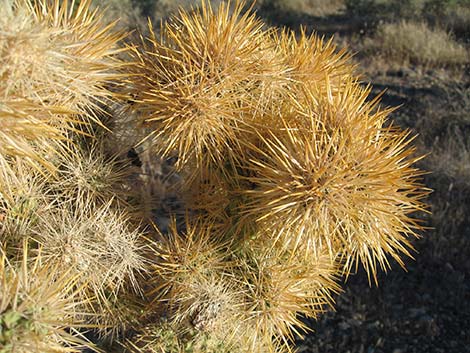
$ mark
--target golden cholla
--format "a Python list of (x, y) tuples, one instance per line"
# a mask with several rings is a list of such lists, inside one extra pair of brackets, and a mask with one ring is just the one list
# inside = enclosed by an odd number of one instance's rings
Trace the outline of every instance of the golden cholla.
[[(28, 250), (27, 240), (23, 244), (23, 253), (21, 257), (13, 261), (8, 259), (0, 248), (0, 321), (2, 329), (0, 333), (0, 346), (4, 352), (33, 353), (80, 352), (87, 348), (94, 349), (94, 345), (89, 342), (76, 329), (88, 326), (77, 317), (77, 308), (81, 303), (77, 298), (77, 277), (69, 271), (62, 272), (53, 266), (43, 266), (41, 254), (35, 258), (28, 255)], [(82, 317), (87, 315), (81, 311)]]
[(310, 317), (315, 318), (333, 303), (332, 294), (340, 292), (336, 280), (337, 266), (330, 259), (327, 252), (308, 258), (281, 250), (272, 249), (264, 243), (250, 244), (250, 248), (239, 260), (239, 266), (236, 271), (236, 275), (239, 279), (243, 295), (243, 300), (238, 310), (240, 325), (233, 329), (241, 347), (251, 352), (291, 351), (290, 345), (296, 335), (302, 337), (301, 332), (309, 329), (300, 317)]
[(195, 160), (196, 168), (207, 169), (211, 163), (221, 167), (228, 155), (235, 160), (240, 156), (240, 135), (246, 130), (244, 114), (251, 112), (257, 102), (252, 99), (260, 95), (269, 95), (269, 84), (278, 73), (280, 66), (272, 49), (273, 44), (268, 37), (269, 32), (262, 31), (263, 23), (248, 13), (242, 15), (243, 5), (238, 3), (233, 9), (223, 2), (216, 11), (208, 3), (203, 2), (201, 12), (180, 12), (180, 16), (172, 19), (161, 28), (161, 38), (157, 38), (152, 28), (150, 37), (143, 41), (140, 47), (135, 47), (133, 53), (135, 64), (132, 68), (131, 94), (135, 99), (135, 109), (141, 116), (140, 120), (152, 130), (158, 152), (167, 156), (176, 150), (179, 154), (178, 167)]
[(416, 231), (421, 229), (417, 221), (411, 215), (424, 207), (420, 201), (426, 192), (418, 182), (420, 172), (411, 165), (420, 158), (410, 158), (415, 149), (408, 147), (410, 133), (384, 124), (388, 111), (377, 108), (377, 101), (366, 102), (369, 90), (350, 82), (329, 98), (315, 95), (316, 91), (305, 85), (299, 93), (284, 103), (294, 106), (281, 118), (285, 127), (272, 130), (266, 129), (258, 134), (260, 142), (256, 145), (247, 145), (249, 160), (246, 165), (251, 174), (247, 178), (254, 187), (239, 191), (248, 199), (240, 208), (246, 222), (255, 222), (265, 230), (264, 235), (268, 241), (279, 242), (283, 248), (301, 249), (313, 253), (327, 247), (333, 259), (340, 255), (345, 263), (345, 271), (347, 274), (357, 259), (363, 264), (367, 272), (375, 277), (378, 263), (384, 270), (388, 264), (387, 255), (391, 255), (401, 264), (400, 253), (409, 254), (408, 250), (411, 246), (407, 238), (416, 235)]
[[(165, 155), (178, 154), (177, 168), (185, 179), (182, 184), (190, 210), (189, 233), (183, 236), (173, 229), (156, 249), (155, 281), (151, 282), (152, 294), (160, 294), (168, 307), (170, 322), (192, 321), (201, 308), (209, 306), (207, 290), (223, 299), (228, 292), (241, 300), (234, 315), (236, 323), (225, 328), (236, 349), (249, 352), (289, 351), (293, 335), (304, 328), (297, 315), (316, 317), (332, 302), (331, 293), (340, 291), (335, 281), (361, 263), (374, 280), (379, 268), (387, 269), (390, 256), (403, 266), (401, 255), (410, 255), (410, 237), (417, 236), (422, 227), (413, 213), (424, 209), (421, 199), (428, 193), (418, 181), (422, 173), (412, 166), (420, 157), (414, 155), (410, 133), (395, 127), (386, 119), (392, 110), (379, 107), (380, 96), (369, 100), (371, 88), (361, 84), (347, 52), (316, 36), (266, 30), (253, 15), (243, 14), (244, 4), (237, 2), (232, 12), (225, 3), (214, 11), (208, 1), (204, 1), (200, 12), (182, 12), (161, 28), (161, 35), (158, 39), (152, 29), (142, 48), (133, 48), (133, 61), (130, 88), (138, 118), (148, 130), (156, 151)], [(206, 230), (193, 228), (196, 223), (217, 231), (215, 238)], [(217, 281), (222, 278), (228, 283), (231, 276), (235, 286), (221, 287)], [(227, 305), (216, 314), (222, 317), (234, 309)], [(217, 337), (217, 328), (209, 332)], [(218, 300), (209, 296), (211, 304)]]
[(128, 286), (138, 290), (139, 286), (137, 279), (138, 273), (145, 271), (145, 261), (143, 257), (143, 248), (140, 230), (134, 228), (126, 211), (118, 208), (112, 198), (102, 205), (97, 205), (93, 200), (88, 202), (86, 198), (78, 199), (76, 204), (72, 205), (61, 202), (58, 196), (56, 207), (52, 207), (48, 212), (40, 216), (31, 232), (35, 239), (43, 248), (44, 263), (49, 263), (57, 266), (59, 270), (66, 271), (71, 266), (75, 275), (79, 276), (81, 286), (80, 296), (90, 301), (95, 301), (104, 308), (110, 294), (114, 296), (124, 287)]
[(17, 155), (28, 158), (33, 164), (40, 163), (52, 169), (43, 151), (37, 151), (36, 144), (49, 146), (47, 141), (64, 139), (67, 130), (77, 130), (88, 131), (90, 121), (100, 124), (96, 113), (102, 103), (114, 95), (109, 89), (111, 85), (116, 85), (119, 77), (117, 70), (121, 63), (115, 56), (123, 50), (116, 45), (124, 34), (113, 32), (113, 24), (102, 23), (100, 12), (90, 9), (90, 0), (81, 1), (74, 6), (66, 0), (4, 0), (0, 5), (2, 15), (0, 19), (0, 100), (0, 122), (2, 126), (0, 134), (0, 153), (7, 155)]
[[(0, 216), (1, 246), (8, 252), (0, 266), (0, 277), (7, 258), (15, 258), (20, 242), (32, 235), (38, 264), (55, 270), (53, 279), (34, 269), (34, 277), (45, 278), (45, 296), (55, 279), (72, 273), (74, 291), (64, 290), (87, 315), (74, 318), (93, 323), (96, 335), (114, 342), (118, 339), (136, 352), (166, 351), (177, 353), (189, 347), (195, 352), (290, 352), (293, 339), (307, 328), (298, 315), (315, 318), (333, 303), (332, 295), (340, 291), (338, 281), (361, 263), (374, 280), (379, 269), (386, 269), (391, 258), (403, 265), (401, 256), (410, 254), (411, 240), (422, 228), (413, 213), (424, 209), (422, 199), (428, 191), (421, 186), (410, 135), (386, 121), (392, 109), (382, 109), (377, 98), (369, 100), (370, 88), (361, 84), (347, 52), (316, 36), (268, 29), (240, 2), (213, 7), (206, 0), (199, 11), (182, 11), (163, 25), (158, 36), (150, 24), (150, 36), (128, 49), (130, 62), (124, 66), (115, 57), (121, 49), (114, 48), (121, 35), (112, 32), (112, 25), (101, 24), (99, 12), (89, 10), (90, 0), (70, 3), (66, 0), (4, 0), (0, 22), (1, 97), (0, 170)], [(118, 115), (110, 124), (123, 129), (114, 141), (148, 135), (147, 141), (129, 152), (129, 159), (109, 158), (105, 133), (100, 133), (98, 114), (114, 95), (108, 86), (120, 85), (131, 100), (107, 107)], [(57, 178), (44, 178), (40, 168), (29, 170), (27, 162), (55, 167)], [(173, 184), (169, 208), (159, 208), (166, 184)], [(166, 173), (158, 172), (160, 160), (177, 158)], [(3, 286), (0, 292), (10, 301), (15, 286)], [(147, 211), (143, 220), (129, 203)], [(183, 206), (173, 199), (173, 192), (182, 194)], [(63, 342), (60, 335), (52, 334), (57, 344)], [(140, 168), (124, 168), (130, 161)], [(0, 298), (2, 312), (10, 312)], [(163, 227), (153, 232), (153, 222)], [(74, 332), (75, 322), (66, 325)], [(141, 190), (142, 198), (131, 190)]]

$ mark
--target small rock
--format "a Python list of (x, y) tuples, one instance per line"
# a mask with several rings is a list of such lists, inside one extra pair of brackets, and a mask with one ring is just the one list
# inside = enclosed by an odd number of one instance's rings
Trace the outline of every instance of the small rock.
[(414, 319), (422, 316), (426, 314), (426, 309), (422, 307), (420, 308), (413, 308), (409, 309), (409, 312), (410, 318)]
[(455, 271), (453, 266), (448, 261), (445, 265), (445, 268), (450, 271), (453, 272)]

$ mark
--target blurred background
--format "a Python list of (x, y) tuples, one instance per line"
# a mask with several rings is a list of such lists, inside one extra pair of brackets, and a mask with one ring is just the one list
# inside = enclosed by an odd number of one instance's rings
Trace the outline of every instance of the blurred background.
[[(418, 154), (429, 154), (419, 164), (420, 169), (431, 172), (423, 176), (425, 185), (433, 190), (427, 201), (431, 214), (420, 215), (428, 228), (415, 243), (414, 259), (406, 259), (406, 272), (394, 263), (391, 270), (379, 275), (379, 287), (369, 285), (366, 275), (360, 270), (343, 284), (344, 291), (336, 300), (335, 310), (327, 311), (319, 321), (308, 323), (313, 331), (297, 342), (298, 351), (312, 353), (380, 353), (470, 353), (470, 0), (258, 0), (254, 9), (267, 25), (299, 31), (303, 26), (307, 33), (315, 33), (326, 38), (332, 37), (339, 49), (345, 47), (355, 54), (353, 59), (357, 64), (357, 73), (365, 84), (371, 82), (374, 88), (371, 98), (383, 92), (382, 105), (400, 107), (390, 115), (391, 123), (413, 131)], [(158, 28), (159, 21), (168, 18), (181, 7), (197, 7), (200, 2), (187, 0), (96, 0), (95, 5), (101, 8), (107, 7), (107, 16), (111, 19), (120, 18), (119, 27), (134, 31), (131, 36), (146, 32), (148, 19)], [(220, 1), (212, 1), (215, 7)]]

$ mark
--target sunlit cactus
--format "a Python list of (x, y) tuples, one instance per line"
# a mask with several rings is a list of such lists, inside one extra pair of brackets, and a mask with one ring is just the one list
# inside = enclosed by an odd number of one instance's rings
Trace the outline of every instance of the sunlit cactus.
[(159, 153), (168, 155), (176, 150), (179, 154), (178, 167), (194, 160), (197, 168), (207, 169), (210, 164), (220, 165), (224, 162), (226, 154), (235, 159), (240, 152), (239, 139), (240, 133), (246, 129), (244, 114), (252, 111), (258, 103), (252, 99), (262, 94), (269, 95), (269, 82), (277, 76), (281, 67), (276, 61), (267, 32), (262, 29), (263, 23), (248, 12), (242, 14), (243, 5), (239, 4), (232, 8), (223, 2), (216, 11), (208, 3), (203, 2), (202, 11), (189, 13), (182, 11), (179, 17), (175, 17), (163, 25), (161, 38), (157, 37), (152, 28), (150, 37), (134, 49), (132, 54), (135, 63), (130, 69), (133, 75), (130, 94), (135, 97), (137, 111), (141, 116), (140, 121), (153, 130), (152, 135)]
[(112, 199), (121, 206), (130, 202), (132, 198), (132, 194), (128, 181), (134, 170), (128, 161), (106, 152), (102, 141), (92, 139), (88, 142), (77, 135), (72, 143), (65, 143), (55, 149), (60, 153), (51, 160), (56, 170), (55, 180), (50, 186), (52, 192), (65, 204), (83, 204), (100, 206), (107, 203)]
[(116, 57), (122, 49), (116, 45), (124, 35), (113, 31), (113, 24), (102, 23), (100, 13), (96, 10), (90, 10), (90, 0), (80, 1), (74, 7), (66, 0), (4, 0), (0, 5), (2, 15), (0, 19), (0, 75), (2, 79), (0, 86), (0, 120), (2, 127), (0, 134), (0, 153), (8, 155), (19, 155), (28, 158), (31, 162), (51, 167), (44, 152), (34, 150), (36, 144), (49, 146), (48, 140), (64, 140), (66, 130), (90, 131), (89, 122), (100, 123), (97, 113), (103, 103), (115, 94), (110, 91), (111, 85), (118, 85), (118, 68), (121, 64)]
[(177, 231), (175, 221), (171, 225), (169, 234), (160, 234), (161, 239), (153, 246), (153, 257), (157, 257), (152, 265), (152, 276), (149, 297), (155, 296), (157, 302), (163, 299), (168, 302), (169, 306), (180, 312), (177, 316), (191, 316), (191, 312), (182, 313), (180, 309), (186, 305), (177, 304), (188, 294), (188, 289), (202, 281), (208, 282), (224, 274), (225, 270), (229, 269), (230, 263), (226, 258), (231, 254), (227, 253), (227, 244), (223, 243), (217, 230), (213, 231), (210, 224), (202, 223), (194, 225), (187, 222), (185, 232)]
[[(77, 297), (77, 276), (73, 275), (70, 271), (58, 272), (55, 266), (43, 266), (41, 255), (34, 257), (28, 256), (28, 244), (24, 242), (22, 257), (14, 261), (7, 259), (4, 252), (0, 249), (0, 347), (2, 352), (10, 353), (33, 353), (80, 352), (85, 348), (93, 349), (94, 345), (79, 334), (77, 329), (86, 326), (77, 316), (77, 307), (81, 304)], [(82, 310), (79, 315), (85, 316)]]
[(112, 95), (106, 86), (115, 83), (118, 76), (117, 72), (120, 62), (115, 56), (121, 50), (117, 45), (123, 34), (112, 30), (113, 24), (102, 23), (100, 12), (90, 9), (90, 0), (79, 1), (74, 6), (65, 0), (37, 0), (33, 1), (17, 0), (7, 0), (2, 3), (1, 33), (0, 40), (2, 44), (2, 74), (6, 95), (24, 97), (46, 105), (65, 107), (74, 111), (83, 112)]
[(212, 353), (237, 353), (241, 352), (223, 340), (219, 340), (204, 333), (191, 333), (184, 336), (168, 322), (164, 320), (160, 320), (141, 329), (132, 339), (128, 339), (125, 345), (126, 352), (137, 353), (195, 353), (199, 352)]
[[(141, 48), (134, 48), (130, 88), (135, 113), (147, 129), (155, 151), (164, 155), (176, 153), (179, 158), (176, 168), (184, 178), (182, 190), (192, 216), (187, 223), (189, 233), (178, 233), (175, 229), (163, 236), (155, 256), (154, 279), (152, 294), (160, 293), (159, 304), (167, 307), (171, 324), (181, 322), (183, 316), (198, 331), (194, 317), (207, 298), (206, 290), (196, 285), (200, 274), (209, 288), (221, 278), (228, 283), (221, 291), (211, 290), (222, 298), (229, 290), (242, 303), (233, 315), (238, 325), (226, 327), (227, 337), (238, 337), (233, 346), (248, 352), (289, 352), (293, 337), (305, 329), (297, 315), (316, 317), (332, 302), (332, 293), (339, 292), (338, 279), (363, 265), (370, 278), (375, 280), (379, 269), (387, 270), (391, 257), (403, 266), (402, 255), (410, 256), (410, 237), (416, 237), (422, 227), (412, 214), (425, 209), (421, 201), (427, 192), (419, 183), (421, 172), (412, 166), (421, 157), (415, 156), (409, 132), (393, 127), (386, 119), (391, 110), (380, 107), (378, 97), (369, 101), (370, 89), (360, 83), (348, 53), (315, 36), (264, 30), (251, 15), (240, 15), (245, 4), (237, 3), (232, 13), (225, 4), (215, 10), (205, 1), (200, 12), (182, 12), (162, 27), (160, 39), (152, 32)], [(218, 256), (217, 267), (212, 264), (212, 256)], [(209, 228), (215, 231), (213, 237), (207, 238)], [(208, 229), (198, 229), (195, 225), (205, 224)], [(239, 42), (241, 32), (246, 40)]]
[(0, 242), (1, 246), (6, 252), (8, 256), (14, 257), (23, 250), (20, 245), (27, 238), (31, 236), (32, 229), (36, 226), (39, 217), (53, 207), (52, 201), (47, 194), (48, 186), (42, 175), (39, 171), (32, 169), (29, 163), (17, 158), (14, 164), (0, 155)]
[(55, 153), (49, 141), (61, 142), (65, 138), (60, 126), (64, 124), (72, 122), (71, 112), (59, 107), (47, 107), (42, 104), (22, 98), (14, 97), (10, 97), (6, 98), (4, 88), (0, 85), (0, 120), (1, 124), (0, 137), (0, 154), (4, 156), (9, 156), (20, 157), (26, 160), (33, 166), (40, 170), (44, 168), (52, 171), (54, 168), (45, 156)]
[[(422, 229), (414, 212), (426, 210), (422, 200), (428, 191), (420, 184), (421, 172), (413, 166), (421, 157), (415, 155), (410, 133), (393, 126), (387, 119), (392, 109), (380, 107), (380, 97), (369, 99), (371, 89), (360, 82), (349, 54), (319, 36), (268, 29), (244, 2), (224, 3), (215, 8), (205, 0), (199, 10), (181, 11), (157, 31), (149, 24), (149, 35), (136, 43), (118, 44), (123, 35), (104, 22), (98, 10), (91, 10), (90, 0), (5, 0), (0, 6), (0, 125), (0, 280), (0, 344), (9, 345), (7, 352), (76, 352), (91, 347), (78, 327), (89, 329), (102, 350), (150, 353), (254, 353), (293, 352), (293, 341), (309, 328), (301, 318), (316, 318), (334, 304), (334, 296), (340, 292), (340, 281), (361, 265), (376, 283), (378, 270), (387, 270), (391, 259), (403, 266), (402, 256), (410, 256), (413, 239)], [(31, 317), (37, 306), (51, 308)]]
[(102, 206), (96, 206), (85, 199), (80, 201), (75, 205), (60, 204), (39, 218), (37, 227), (33, 231), (33, 237), (42, 246), (43, 262), (53, 264), (65, 270), (72, 266), (74, 273), (79, 275), (81, 282), (85, 284), (82, 293), (85, 298), (89, 296), (99, 301), (106, 300), (106, 293), (117, 293), (127, 283), (138, 289), (136, 277), (138, 271), (144, 269), (144, 260), (141, 254), (140, 234), (138, 230), (129, 228), (128, 217), (125, 212), (112, 207), (112, 199)]
[(334, 44), (332, 38), (327, 41), (323, 38), (315, 34), (309, 35), (309, 37), (303, 29), (298, 37), (294, 32), (286, 30), (274, 35), (275, 47), (278, 54), (282, 56), (284, 65), (287, 65), (288, 69), (284, 71), (286, 76), (291, 79), (290, 85), (296, 82), (300, 84), (309, 82), (326, 89), (328, 85), (338, 86), (344, 83), (343, 81), (353, 74), (355, 67), (351, 60), (351, 55), (344, 49), (338, 50)]
[(414, 150), (408, 146), (410, 141), (409, 132), (385, 125), (384, 118), (387, 111), (376, 110), (376, 102), (365, 103), (368, 91), (355, 84), (351, 84), (331, 98), (310, 96), (298, 97), (307, 102), (302, 106), (297, 106), (282, 119), (285, 128), (266, 131), (256, 146), (248, 145), (249, 155), (248, 169), (252, 174), (247, 178), (254, 186), (250, 189), (240, 191), (248, 201), (240, 207), (248, 222), (256, 221), (264, 230), (265, 241), (280, 242), (281, 246), (293, 249), (303, 249), (313, 254), (327, 247), (332, 258), (340, 256), (344, 262), (346, 274), (357, 260), (362, 263), (369, 274), (375, 277), (378, 265), (385, 270), (388, 266), (387, 254), (391, 256), (401, 264), (400, 254), (409, 255), (409, 236), (417, 236), (416, 231), (420, 229), (419, 223), (410, 216), (413, 212), (424, 209), (420, 199), (426, 194), (417, 180), (421, 173), (411, 165), (418, 159), (410, 157)]
[(326, 253), (315, 258), (294, 257), (292, 253), (273, 250), (266, 246), (254, 245), (240, 259), (236, 274), (243, 289), (243, 300), (238, 310), (238, 319), (241, 324), (234, 330), (239, 339), (239, 344), (244, 350), (253, 352), (290, 351), (290, 347), (295, 335), (302, 336), (302, 332), (308, 329), (299, 317), (311, 317), (315, 318), (333, 303), (332, 294), (339, 291), (336, 275), (337, 268)]

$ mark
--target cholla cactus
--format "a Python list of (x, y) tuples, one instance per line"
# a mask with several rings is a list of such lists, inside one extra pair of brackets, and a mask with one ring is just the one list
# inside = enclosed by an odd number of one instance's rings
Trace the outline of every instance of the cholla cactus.
[(114, 84), (118, 76), (116, 69), (121, 65), (115, 56), (121, 49), (116, 45), (124, 34), (112, 31), (113, 24), (102, 23), (99, 12), (90, 10), (90, 0), (78, 2), (75, 7), (65, 0), (37, 0), (33, 1), (15, 0), (4, 0), (2, 4), (2, 17), (0, 21), (2, 32), (0, 38), (2, 50), (2, 77), (6, 95), (28, 98), (48, 106), (61, 106), (77, 112), (87, 112), (99, 102), (112, 95), (105, 85)]
[(62, 271), (67, 271), (71, 266), (73, 273), (77, 276), (82, 288), (78, 294), (88, 303), (97, 304), (104, 313), (110, 305), (109, 298), (116, 298), (123, 288), (132, 289), (137, 292), (139, 288), (136, 277), (139, 271), (144, 271), (144, 265), (145, 261), (142, 255), (142, 246), (139, 230), (130, 228), (129, 215), (113, 206), (113, 199), (103, 205), (97, 206), (85, 199), (78, 202), (74, 205), (60, 204), (38, 219), (38, 223), (32, 230), (34, 239), (41, 245), (44, 263), (53, 265)]
[(52, 172), (54, 169), (45, 156), (53, 155), (54, 151), (49, 141), (61, 141), (65, 138), (60, 128), (61, 124), (72, 121), (71, 112), (59, 107), (46, 107), (41, 104), (27, 99), (15, 97), (6, 97), (4, 87), (0, 87), (0, 121), (2, 125), (0, 132), (0, 154), (4, 156), (17, 156), (23, 158), (39, 170), (43, 170), (39, 166), (47, 167)]
[(339, 291), (336, 275), (337, 269), (326, 253), (318, 256), (309, 258), (295, 257), (294, 253), (269, 249), (269, 246), (253, 245), (238, 259), (239, 265), (236, 272), (242, 287), (243, 298), (241, 306), (238, 310), (240, 323), (234, 330), (239, 340), (239, 346), (243, 352), (251, 352), (291, 351), (290, 344), (296, 334), (308, 329), (305, 324), (300, 321), (299, 315), (315, 318), (333, 303), (332, 294)]
[(418, 158), (408, 158), (415, 151), (407, 146), (411, 140), (408, 132), (385, 126), (384, 118), (388, 112), (376, 108), (377, 101), (366, 103), (368, 91), (349, 81), (343, 88), (330, 97), (318, 96), (307, 86), (293, 97), (295, 109), (287, 111), (280, 118), (284, 125), (282, 129), (264, 131), (264, 136), (260, 134), (258, 145), (247, 145), (249, 159), (247, 166), (251, 173), (247, 178), (255, 187), (239, 191), (246, 196), (247, 202), (240, 207), (248, 222), (254, 221), (264, 229), (263, 237), (295, 251), (299, 248), (313, 254), (326, 247), (332, 258), (342, 255), (347, 274), (356, 261), (360, 261), (368, 273), (375, 277), (378, 263), (383, 270), (388, 266), (387, 254), (402, 264), (399, 253), (409, 254), (410, 242), (406, 238), (416, 235), (415, 231), (420, 228), (416, 220), (410, 219), (410, 214), (423, 207), (420, 201), (424, 194), (417, 180), (420, 173), (411, 166)]
[(31, 236), (32, 230), (36, 225), (40, 216), (47, 212), (53, 205), (52, 201), (48, 196), (48, 186), (42, 174), (36, 170), (31, 168), (29, 163), (17, 158), (14, 163), (0, 155), (0, 244), (2, 249), (10, 256), (16, 257), (22, 250), (20, 245), (23, 241)]
[(38, 162), (52, 169), (47, 160), (47, 152), (34, 150), (36, 144), (45, 145), (50, 149), (49, 139), (64, 140), (66, 130), (76, 130), (89, 131), (89, 123), (93, 121), (99, 123), (96, 112), (100, 104), (113, 95), (108, 86), (117, 82), (117, 68), (121, 65), (115, 55), (122, 50), (115, 45), (124, 36), (111, 30), (113, 25), (102, 23), (98, 12), (90, 10), (90, 0), (78, 2), (75, 9), (67, 0), (2, 0), (0, 7), (2, 14), (0, 21), (0, 75), (2, 79), (0, 86), (0, 120), (2, 127), (0, 135), (0, 154), (27, 156), (31, 162)]
[[(99, 12), (90, 10), (90, 0), (75, 3), (64, 0), (6, 0), (1, 4), (0, 33), (0, 123), (0, 243), (1, 247), (0, 338), (10, 351), (78, 351), (89, 344), (72, 335), (78, 325), (93, 326), (100, 341), (105, 335), (108, 343), (120, 342), (132, 352), (241, 352), (259, 353), (292, 351), (292, 339), (307, 329), (298, 315), (315, 318), (333, 303), (332, 295), (340, 291), (338, 281), (361, 263), (373, 280), (379, 268), (387, 269), (390, 257), (402, 264), (401, 256), (410, 254), (411, 238), (422, 228), (412, 214), (425, 208), (421, 200), (427, 193), (420, 183), (409, 132), (393, 127), (386, 119), (391, 110), (379, 107), (379, 97), (369, 101), (370, 88), (361, 85), (347, 53), (316, 37), (267, 29), (242, 3), (222, 4), (215, 10), (206, 0), (199, 11), (182, 11), (163, 26), (158, 37), (150, 26), (150, 36), (128, 50), (130, 62), (124, 66), (116, 57), (121, 36), (101, 21)], [(155, 208), (164, 202), (158, 193), (174, 180), (172, 194), (179, 191), (186, 208), (175, 211), (169, 226), (156, 229)], [(122, 156), (121, 148), (148, 132), (147, 145), (138, 145), (134, 168)], [(120, 112), (108, 126), (123, 130), (110, 139), (97, 115), (119, 106)], [(157, 173), (154, 161), (177, 156), (174, 172)], [(112, 86), (119, 86), (132, 103), (110, 103)], [(35, 258), (29, 261), (23, 242), (29, 242)], [(13, 262), (23, 253), (21, 271)], [(53, 179), (40, 165), (55, 171)], [(50, 308), (35, 315), (37, 306)]]
[[(102, 334), (114, 335), (123, 330), (132, 315), (139, 312), (140, 308), (126, 304), (121, 305), (118, 301), (124, 302), (128, 297), (130, 303), (140, 290), (137, 278), (140, 272), (145, 272), (145, 260), (143, 256), (143, 240), (132, 215), (126, 212), (125, 203), (115, 201), (113, 197), (105, 198), (106, 192), (99, 199), (83, 185), (76, 183), (77, 190), (84, 187), (83, 194), (75, 194), (76, 189), (71, 189), (72, 177), (65, 186), (54, 180), (48, 180), (19, 159), (13, 164), (0, 158), (0, 185), (4, 191), (0, 195), (0, 243), (9, 258), (20, 256), (22, 249), (18, 246), (27, 239), (32, 247), (30, 253), (35, 254), (40, 246), (41, 264), (53, 269), (58, 277), (67, 274), (74, 278), (74, 300), (83, 304), (76, 311), (95, 312), (82, 319), (99, 328)], [(102, 173), (106, 173), (107, 168), (103, 167)]]
[(77, 308), (80, 304), (76, 297), (77, 276), (68, 271), (64, 272), (57, 272), (55, 267), (43, 266), (41, 256), (29, 258), (27, 242), (24, 242), (22, 257), (17, 264), (8, 260), (1, 249), (0, 262), (0, 348), (2, 352), (32, 353), (67, 352), (79, 352), (86, 348), (93, 349), (93, 345), (78, 333), (77, 328), (87, 326), (77, 318)]
[(172, 18), (162, 29), (162, 38), (158, 39), (151, 28), (151, 35), (139, 46), (134, 48), (132, 54), (136, 64), (129, 68), (134, 75), (130, 93), (136, 100), (142, 123), (151, 127), (158, 152), (164, 155), (170, 155), (176, 149), (179, 153), (178, 167), (193, 161), (198, 168), (205, 167), (209, 164), (222, 165), (226, 159), (225, 155), (235, 158), (241, 152), (239, 134), (246, 128), (243, 116), (254, 109), (253, 91), (269, 96), (270, 81), (278, 74), (280, 67), (272, 50), (272, 44), (268, 38), (268, 32), (262, 30), (263, 23), (247, 12), (242, 15), (243, 5), (239, 4), (232, 9), (223, 2), (216, 12), (208, 3), (203, 2), (201, 12), (186, 13), (182, 11), (179, 17)]
[[(161, 37), (157, 38), (150, 27), (150, 37), (134, 50), (130, 92), (135, 98), (133, 107), (140, 120), (151, 132), (155, 150), (164, 155), (179, 154), (178, 169), (186, 178), (182, 186), (192, 214), (181, 234), (174, 228), (155, 249), (154, 279), (149, 282), (151, 293), (162, 295), (154, 304), (169, 315), (169, 322), (175, 327), (184, 320), (198, 332), (208, 329), (210, 335), (218, 338), (217, 317), (231, 316), (236, 324), (225, 326), (226, 340), (239, 350), (249, 352), (289, 351), (294, 334), (305, 328), (297, 318), (298, 314), (315, 317), (332, 303), (331, 294), (340, 291), (336, 281), (361, 263), (374, 280), (379, 268), (387, 269), (390, 256), (403, 266), (401, 255), (410, 255), (410, 239), (422, 228), (412, 214), (424, 208), (421, 200), (427, 192), (419, 183), (420, 172), (412, 165), (421, 157), (413, 157), (410, 133), (394, 127), (386, 120), (391, 110), (380, 108), (378, 98), (368, 101), (370, 89), (359, 84), (354, 67), (345, 51), (336, 52), (334, 45), (315, 36), (307, 37), (303, 31), (298, 38), (288, 31), (280, 34), (263, 28), (253, 15), (241, 15), (244, 5), (238, 2), (230, 13), (230, 5), (222, 4), (216, 11), (205, 1), (200, 12), (182, 12), (161, 28)], [(220, 309), (211, 311), (213, 325), (202, 325), (194, 318), (207, 317), (212, 306)], [(232, 303), (239, 303), (234, 311)]]
[(65, 204), (73, 205), (80, 204), (89, 206), (93, 205), (100, 206), (107, 203), (112, 199), (121, 206), (128, 205), (132, 198), (133, 194), (130, 189), (129, 180), (134, 171), (128, 160), (124, 160), (117, 155), (107, 153), (102, 139), (93, 139), (87, 140), (74, 136), (72, 143), (67, 142), (55, 148), (60, 153), (50, 160), (56, 170), (56, 176), (54, 181), (50, 186), (51, 191)]

